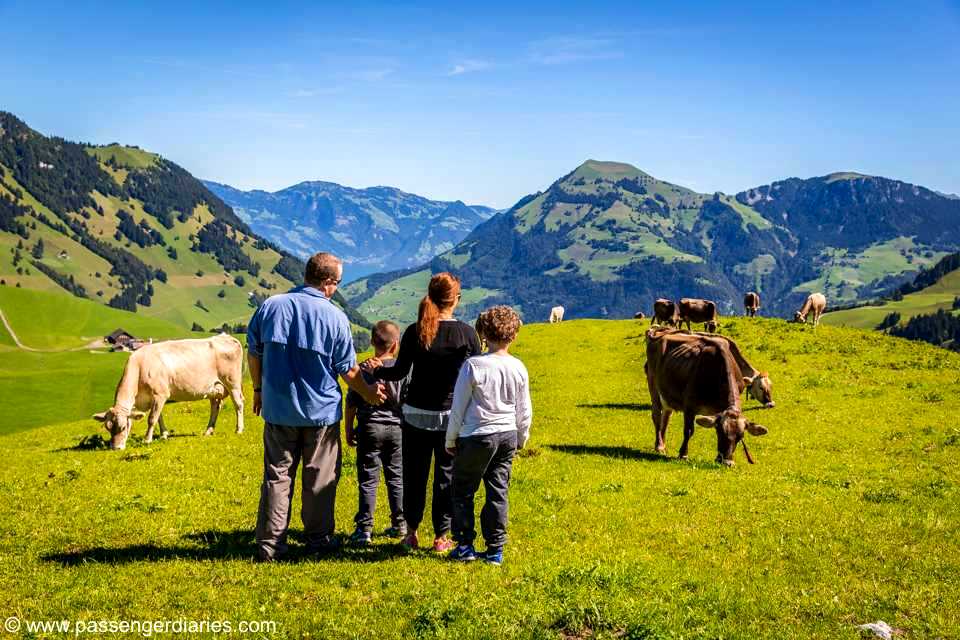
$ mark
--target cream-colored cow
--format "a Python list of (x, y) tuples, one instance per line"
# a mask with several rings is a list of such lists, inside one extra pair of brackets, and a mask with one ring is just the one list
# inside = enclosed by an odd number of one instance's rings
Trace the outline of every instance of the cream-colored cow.
[(190, 339), (161, 342), (145, 346), (134, 352), (128, 360), (116, 390), (114, 406), (92, 418), (103, 423), (111, 436), (111, 449), (124, 449), (133, 421), (148, 415), (148, 424), (145, 441), (152, 442), (155, 427), (159, 422), (162, 438), (168, 435), (162, 417), (162, 411), (166, 402), (195, 400), (206, 398), (210, 400), (211, 412), (205, 436), (213, 433), (222, 401), (228, 395), (232, 396), (237, 418), (237, 433), (243, 432), (243, 409), (242, 374), (243, 348), (238, 340), (224, 333), (205, 339)]
[(795, 313), (794, 321), (805, 324), (807, 316), (812, 312), (813, 318), (813, 326), (817, 328), (821, 316), (826, 308), (826, 297), (821, 293), (813, 293), (809, 295), (801, 309)]
[(565, 311), (563, 306), (556, 306), (551, 309), (549, 319), (549, 323), (558, 323), (563, 321), (564, 313)]

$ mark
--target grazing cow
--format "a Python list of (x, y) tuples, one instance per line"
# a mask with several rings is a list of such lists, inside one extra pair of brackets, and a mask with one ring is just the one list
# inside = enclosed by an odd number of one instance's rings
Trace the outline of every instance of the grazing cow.
[(556, 306), (551, 309), (549, 319), (549, 323), (558, 323), (563, 321), (564, 313), (565, 311), (563, 306)]
[(655, 301), (653, 316), (651, 320), (651, 326), (656, 325), (678, 326), (679, 322), (677, 315), (677, 309), (675, 303), (671, 300), (660, 298)]
[(812, 312), (813, 318), (813, 326), (817, 328), (821, 316), (826, 308), (826, 297), (821, 293), (812, 293), (807, 298), (802, 308), (795, 313), (794, 321), (800, 323), (806, 323), (807, 316)]
[(714, 428), (717, 434), (717, 462), (732, 467), (734, 453), (738, 444), (742, 442), (748, 462), (754, 462), (743, 439), (745, 431), (759, 437), (768, 433), (766, 428), (745, 418), (742, 413), (740, 395), (744, 388), (743, 377), (729, 346), (729, 341), (721, 337), (650, 330), (647, 334), (647, 360), (645, 368), (652, 407), (652, 417), (656, 433), (655, 446), (657, 451), (665, 454), (665, 435), (672, 411), (682, 411), (684, 415), (684, 438), (678, 454), (681, 459), (687, 457), (689, 441), (694, 431), (694, 424)]
[(634, 315), (634, 319), (639, 320), (643, 320), (647, 317), (646, 316), (643, 311), (639, 311)]
[(685, 322), (689, 331), (691, 328), (691, 322), (696, 323), (704, 323), (706, 331), (710, 333), (716, 333), (718, 326), (718, 317), (716, 305), (713, 301), (698, 299), (682, 298), (678, 306), (679, 322), (677, 326), (681, 326)]
[(237, 433), (243, 432), (243, 411), (242, 374), (243, 348), (238, 340), (224, 333), (207, 339), (191, 339), (161, 342), (145, 346), (132, 354), (128, 360), (116, 390), (113, 407), (92, 417), (103, 423), (111, 436), (111, 449), (124, 449), (133, 421), (142, 417), (149, 411), (146, 442), (152, 442), (155, 427), (159, 422), (162, 438), (168, 435), (161, 413), (166, 402), (204, 399), (210, 399), (211, 412), (205, 436), (213, 433), (222, 401), (228, 395), (232, 396), (237, 418)]
[(763, 404), (765, 408), (774, 408), (776, 403), (772, 400), (772, 382), (767, 372), (756, 370), (745, 358), (734, 341), (726, 337), (712, 334), (701, 334), (696, 332), (693, 334), (725, 340), (728, 344), (732, 355), (741, 371), (748, 398), (752, 398)]
[(760, 307), (760, 296), (755, 292), (752, 291), (745, 294), (744, 299), (744, 306), (746, 311), (746, 315), (750, 317), (755, 317)]

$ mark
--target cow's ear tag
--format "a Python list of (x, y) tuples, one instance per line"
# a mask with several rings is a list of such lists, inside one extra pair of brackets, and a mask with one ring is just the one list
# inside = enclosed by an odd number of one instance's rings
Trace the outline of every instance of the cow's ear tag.
[(713, 428), (715, 425), (715, 418), (702, 416), (698, 416), (696, 419), (696, 423), (700, 426), (706, 428)]

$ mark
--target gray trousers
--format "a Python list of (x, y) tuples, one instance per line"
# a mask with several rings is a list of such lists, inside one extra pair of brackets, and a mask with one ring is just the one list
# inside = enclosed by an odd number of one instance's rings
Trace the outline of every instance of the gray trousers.
[(373, 424), (358, 425), (357, 440), (357, 473), (359, 489), (359, 505), (355, 520), (358, 529), (368, 532), (372, 531), (381, 466), (386, 483), (392, 526), (399, 528), (405, 527), (403, 507), (402, 452), (401, 448), (402, 434), (400, 425), (388, 426)]
[(294, 485), (301, 458), (303, 462), (301, 518), (304, 526), (305, 541), (308, 551), (320, 550), (334, 532), (336, 487), (340, 477), (342, 459), (339, 424), (326, 427), (288, 427), (266, 423), (264, 427), (264, 473), (256, 529), (256, 542), (260, 558), (267, 559), (282, 557), (287, 551), (287, 532), (290, 520)]
[(457, 452), (454, 458), (452, 487), (453, 499), (453, 538), (460, 544), (472, 544), (476, 536), (474, 512), (474, 498), (482, 480), (485, 490), (485, 501), (480, 514), (482, 535), (489, 551), (501, 551), (506, 541), (506, 530), (508, 518), (508, 491), (513, 459), (517, 448), (517, 431), (511, 431), (457, 439)]

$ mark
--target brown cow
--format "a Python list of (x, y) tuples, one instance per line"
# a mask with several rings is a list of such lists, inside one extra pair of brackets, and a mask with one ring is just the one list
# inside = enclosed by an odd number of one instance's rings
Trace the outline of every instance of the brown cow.
[(812, 293), (807, 298), (802, 308), (795, 313), (794, 321), (800, 323), (806, 323), (807, 316), (812, 312), (813, 316), (813, 326), (817, 328), (821, 316), (826, 308), (826, 297), (821, 293)]
[(755, 317), (760, 307), (760, 297), (756, 292), (750, 291), (744, 295), (744, 306), (748, 317)]
[(634, 314), (634, 319), (639, 320), (643, 320), (647, 317), (646, 316), (643, 311), (638, 311), (638, 312)]
[(710, 333), (715, 333), (718, 327), (718, 317), (716, 304), (712, 301), (700, 299), (681, 298), (678, 308), (679, 320), (677, 326), (680, 327), (686, 321), (688, 331), (691, 329), (691, 322), (696, 323), (704, 323), (706, 331)]
[(675, 303), (671, 300), (660, 298), (655, 301), (654, 305), (653, 316), (651, 320), (651, 326), (656, 325), (678, 326), (678, 322), (677, 309)]
[(695, 423), (703, 427), (713, 427), (717, 434), (717, 462), (732, 466), (735, 449), (741, 441), (749, 463), (754, 462), (743, 439), (745, 431), (759, 437), (768, 433), (766, 428), (749, 420), (742, 415), (740, 395), (744, 388), (743, 376), (730, 350), (729, 341), (720, 337), (649, 330), (647, 334), (647, 360), (645, 368), (652, 405), (652, 416), (656, 435), (655, 446), (657, 451), (665, 454), (665, 435), (672, 411), (679, 410), (684, 412), (684, 437), (679, 453), (681, 460), (687, 457), (689, 441), (693, 434)]

